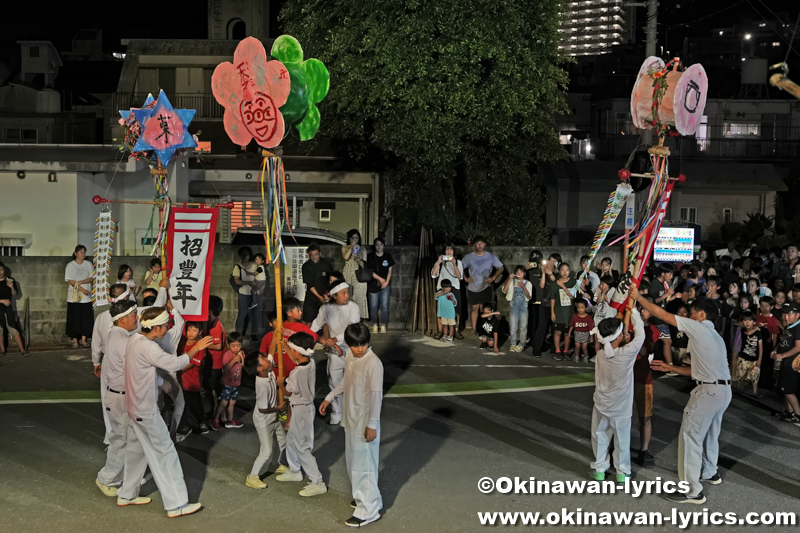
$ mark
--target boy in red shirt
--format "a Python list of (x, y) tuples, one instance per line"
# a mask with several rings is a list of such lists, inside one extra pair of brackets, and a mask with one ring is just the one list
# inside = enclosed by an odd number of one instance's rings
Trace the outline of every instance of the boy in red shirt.
[[(206, 354), (206, 350), (200, 350), (191, 358), (190, 363), (181, 371), (180, 380), (186, 404), (180, 428), (176, 435), (176, 441), (181, 442), (186, 438), (191, 428), (201, 434), (207, 434), (209, 430), (206, 420), (201, 393), (201, 365)], [(197, 322), (191, 322), (186, 325), (185, 334), (179, 343), (177, 354), (187, 353), (202, 337), (202, 324)]]
[(235, 403), (238, 398), (245, 355), (242, 346), (242, 335), (238, 332), (232, 332), (228, 337), (227, 350), (224, 354), (222, 362), (223, 366), (222, 383), (223, 387), (219, 397), (220, 401), (216, 413), (214, 424), (219, 428), (223, 423), (225, 428), (236, 429), (243, 427), (242, 423), (233, 418)]
[[(204, 381), (204, 387), (208, 396), (212, 399), (212, 406), (211, 415), (216, 414), (218, 407), (218, 400), (222, 387), (221, 383), (223, 363), (223, 357), (225, 353), (225, 330), (219, 318), (223, 309), (223, 300), (217, 296), (210, 295), (208, 304), (209, 320), (207, 326), (209, 336), (213, 337), (215, 343), (208, 347), (205, 364)], [(211, 429), (217, 431), (221, 428), (215, 415), (211, 425)]]
[[(285, 378), (296, 365), (288, 355), (285, 348), (289, 338), (295, 333), (302, 332), (310, 334), (316, 343), (318, 336), (306, 324), (302, 323), (302, 312), (303, 304), (297, 298), (289, 297), (284, 300), (283, 305), (284, 316), (283, 329), (283, 374)], [(263, 339), (259, 350), (259, 354), (262, 358), (266, 358), (269, 354), (275, 356), (277, 342), (274, 338), (274, 315), (272, 315), (270, 321), (270, 331)], [(273, 366), (273, 372), (278, 375), (277, 357), (276, 362)]]
[[(780, 322), (778, 320), (772, 313), (774, 302), (774, 298), (767, 296), (762, 296), (759, 301), (759, 312), (756, 318), (756, 324), (760, 327), (764, 327), (769, 333), (771, 346), (775, 346), (777, 342), (777, 338), (781, 332)], [(768, 351), (767, 347), (765, 345), (764, 353)]]

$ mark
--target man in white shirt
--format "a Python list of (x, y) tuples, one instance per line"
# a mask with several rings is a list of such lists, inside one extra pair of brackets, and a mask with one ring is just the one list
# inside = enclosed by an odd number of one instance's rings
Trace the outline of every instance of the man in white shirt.
[(640, 294), (636, 285), (631, 286), (630, 295), (646, 310), (656, 318), (685, 332), (689, 339), (688, 350), (692, 355), (692, 367), (673, 366), (659, 360), (651, 362), (651, 368), (656, 371), (671, 372), (691, 377), (697, 385), (692, 391), (690, 399), (684, 411), (679, 439), (678, 458), (678, 475), (681, 481), (689, 482), (690, 488), (689, 493), (669, 495), (666, 499), (678, 503), (704, 504), (706, 500), (701, 482), (717, 485), (722, 483), (717, 466), (719, 451), (718, 441), (723, 415), (731, 400), (730, 371), (724, 342), (713, 326), (719, 310), (712, 301), (702, 297), (692, 302), (690, 318), (686, 318), (671, 314), (656, 304), (650, 302)]
[(178, 357), (163, 350), (155, 341), (164, 337), (169, 329), (169, 314), (165, 308), (153, 307), (143, 313), (140, 321), (141, 332), (130, 337), (125, 354), (125, 379), (126, 405), (130, 419), (127, 434), (127, 443), (122, 487), (117, 491), (118, 506), (139, 505), (151, 502), (149, 497), (139, 497), (141, 481), (148, 466), (161, 493), (163, 504), (170, 518), (192, 514), (203, 508), (200, 503), (188, 503), (188, 496), (178, 455), (158, 408), (156, 380), (156, 369), (175, 372), (187, 366), (192, 356), (198, 351), (206, 348), (213, 343), (213, 338), (209, 336), (198, 341), (189, 352)]

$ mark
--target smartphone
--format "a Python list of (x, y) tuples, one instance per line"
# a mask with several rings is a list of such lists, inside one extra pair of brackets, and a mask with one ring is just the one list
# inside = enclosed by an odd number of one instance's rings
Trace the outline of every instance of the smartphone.
[(442, 255), (442, 260), (445, 261), (451, 261), (453, 260), (453, 256), (449, 255)]

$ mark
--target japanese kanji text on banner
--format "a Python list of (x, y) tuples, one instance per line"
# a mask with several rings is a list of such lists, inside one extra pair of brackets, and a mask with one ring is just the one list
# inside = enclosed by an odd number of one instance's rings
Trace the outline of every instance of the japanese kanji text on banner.
[(171, 302), (187, 321), (196, 320), (207, 320), (209, 291), (217, 225), (218, 209), (194, 208), (172, 208), (168, 229), (167, 259), (170, 270), (170, 284), (169, 293)]

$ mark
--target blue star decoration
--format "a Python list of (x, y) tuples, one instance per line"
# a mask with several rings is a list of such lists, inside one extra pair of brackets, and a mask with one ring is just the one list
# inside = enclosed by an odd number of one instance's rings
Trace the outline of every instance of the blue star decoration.
[[(123, 120), (127, 120), (131, 115), (134, 109), (141, 109), (139, 108), (133, 108), (129, 110), (118, 110)], [(151, 93), (150, 93), (142, 106), (143, 109), (148, 106), (155, 101)]]
[(131, 109), (135, 119), (142, 125), (142, 131), (132, 151), (154, 151), (163, 167), (167, 167), (176, 150), (183, 148), (192, 148), (198, 145), (188, 130), (188, 126), (192, 120), (196, 112), (195, 110), (181, 109), (174, 109), (166, 95), (162, 89), (155, 103), (151, 108)]

